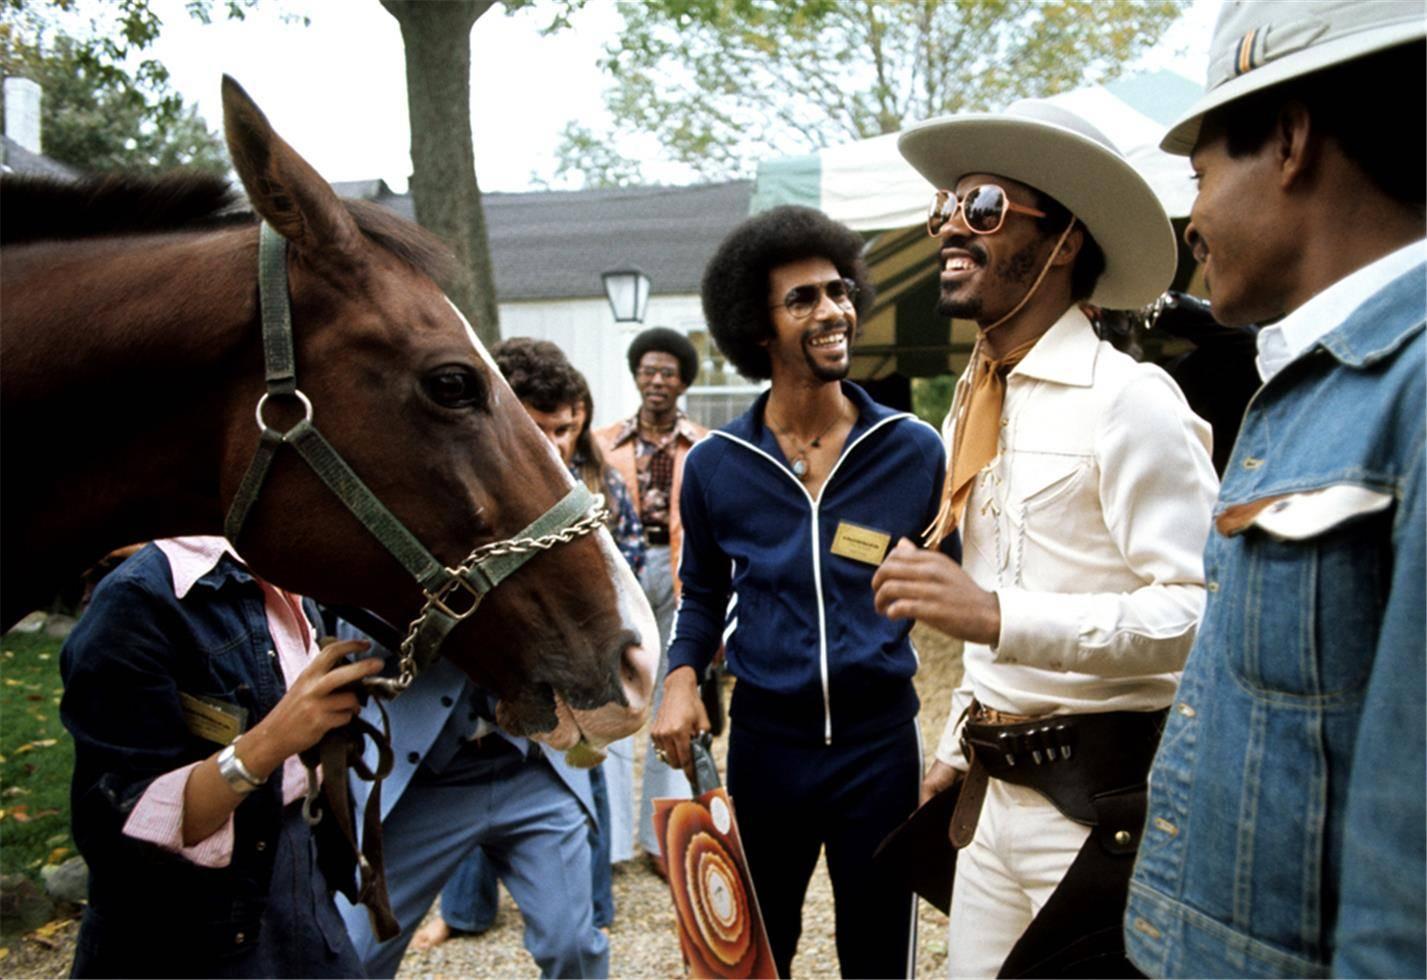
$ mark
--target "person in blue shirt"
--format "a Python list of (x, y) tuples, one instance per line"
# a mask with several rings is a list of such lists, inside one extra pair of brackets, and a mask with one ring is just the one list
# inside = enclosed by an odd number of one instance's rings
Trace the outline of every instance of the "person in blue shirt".
[(709, 726), (696, 683), (724, 639), (727, 668), (738, 680), (731, 701), (727, 785), (735, 804), (749, 868), (779, 974), (789, 976), (801, 928), (801, 905), (820, 852), (825, 850), (836, 902), (836, 943), (845, 976), (910, 976), (914, 969), (915, 899), (909, 888), (883, 877), (871, 861), (875, 848), (917, 805), (921, 763), (910, 622), (892, 622), (874, 611), (871, 578), (892, 543), (917, 536), (935, 519), (945, 463), (942, 441), (934, 429), (909, 414), (888, 410), (846, 380), (859, 323), (871, 300), (860, 236), (811, 208), (782, 207), (752, 217), (728, 235), (705, 270), (701, 292), (705, 315), (720, 350), (744, 377), (771, 379), (771, 388), (743, 415), (689, 451), (679, 503), (685, 533), (680, 571), (683, 584), (663, 698), (651, 735), (658, 750), (673, 766), (690, 766), (690, 738)]
[(1151, 771), (1148, 812), (1123, 927), (1134, 965), (1152, 976), (1427, 976), (1427, 776), (1424, 470), (1427, 244), (1424, 240), (1424, 31), (1421, 3), (1226, 2), (1214, 32), (1208, 90), (1160, 145), (1188, 157), (1200, 185), (1184, 237), (1206, 274), (1216, 319), (1226, 324), (1269, 323), (1257, 336), (1261, 387), (1248, 407), (1222, 484), (1205, 553), (1208, 603)]

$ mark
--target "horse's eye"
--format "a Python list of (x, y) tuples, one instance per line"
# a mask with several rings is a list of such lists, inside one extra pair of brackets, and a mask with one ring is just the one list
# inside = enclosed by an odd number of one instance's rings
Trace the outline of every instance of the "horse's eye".
[(429, 397), (443, 407), (455, 409), (477, 407), (483, 403), (484, 387), (478, 376), (470, 368), (450, 366), (438, 369), (428, 374), (423, 380), (424, 387)]

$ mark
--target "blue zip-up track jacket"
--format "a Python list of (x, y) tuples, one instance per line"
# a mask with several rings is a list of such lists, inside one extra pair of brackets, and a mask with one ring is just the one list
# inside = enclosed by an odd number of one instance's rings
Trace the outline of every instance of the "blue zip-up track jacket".
[(917, 540), (937, 513), (946, 458), (939, 433), (913, 416), (880, 406), (855, 384), (842, 382), (843, 391), (858, 409), (857, 419), (819, 496), (814, 499), (792, 471), (764, 417), (767, 392), (744, 414), (694, 447), (686, 459), (680, 505), (685, 535), (680, 570), (682, 594), (669, 655), (669, 670), (688, 665), (701, 675), (722, 642), (726, 642), (726, 663), (738, 681), (732, 706), (733, 724), (786, 739), (830, 743), (884, 731), (915, 716), (919, 705), (911, 683), (918, 661), (909, 639), (910, 621), (890, 621), (875, 611), (871, 581), (877, 565), (831, 553), (840, 523), (887, 534), (889, 551), (902, 536)]

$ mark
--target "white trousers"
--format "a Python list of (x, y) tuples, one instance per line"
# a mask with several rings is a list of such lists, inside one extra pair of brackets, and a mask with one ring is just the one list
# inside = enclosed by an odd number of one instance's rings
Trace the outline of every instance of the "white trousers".
[(950, 914), (947, 963), (950, 977), (995, 977), (1010, 951), (1054, 891), (1090, 834), (1090, 828), (1067, 819), (1036, 791), (991, 778), (973, 841), (958, 854)]

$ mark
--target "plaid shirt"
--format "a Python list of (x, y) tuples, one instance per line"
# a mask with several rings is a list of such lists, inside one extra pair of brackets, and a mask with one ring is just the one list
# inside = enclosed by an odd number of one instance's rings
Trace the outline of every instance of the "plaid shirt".
[(698, 440), (700, 433), (694, 431), (686, 415), (680, 411), (670, 432), (657, 435), (652, 442), (640, 428), (638, 412), (628, 420), (614, 441), (615, 446), (632, 439), (634, 443), (634, 454), (639, 503), (638, 511), (640, 519), (645, 526), (669, 526), (672, 490), (676, 443), (681, 435), (692, 443)]

